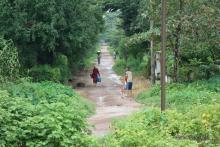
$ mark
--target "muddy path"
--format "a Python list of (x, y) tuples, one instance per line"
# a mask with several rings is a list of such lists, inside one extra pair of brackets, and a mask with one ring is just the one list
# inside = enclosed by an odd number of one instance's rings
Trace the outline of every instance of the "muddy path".
[(141, 105), (136, 102), (132, 99), (124, 98), (122, 98), (121, 94), (121, 90), (122, 84), (118, 75), (116, 75), (112, 68), (114, 61), (112, 57), (107, 49), (107, 46), (101, 46), (101, 50), (102, 54), (101, 63), (100, 65), (96, 65), (98, 68), (100, 72), (102, 79), (102, 80), (101, 84), (96, 87), (94, 86), (93, 85), (92, 81), (89, 75), (91, 71), (87, 71), (83, 73), (82, 73), (77, 77), (77, 81), (81, 83), (85, 83), (85, 87), (80, 88), (76, 88), (76, 91), (96, 104), (96, 113), (88, 119), (89, 124), (93, 126), (92, 131), (93, 135), (99, 137), (101, 137), (107, 134), (111, 129), (111, 121), (115, 118), (120, 118), (131, 114), (131, 113), (140, 109)]

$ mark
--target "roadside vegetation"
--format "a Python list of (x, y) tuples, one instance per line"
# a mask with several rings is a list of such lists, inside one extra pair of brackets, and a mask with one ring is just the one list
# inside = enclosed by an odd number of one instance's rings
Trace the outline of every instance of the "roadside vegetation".
[[(89, 125), (86, 118), (94, 112), (94, 106), (84, 98), (79, 95), (71, 88), (60, 83), (66, 83), (72, 70), (79, 70), (83, 67), (88, 66), (91, 60), (90, 55), (94, 58), (94, 53), (96, 49), (96, 41), (98, 38), (98, 32), (101, 31), (102, 23), (102, 14), (98, 5), (93, 4), (88, 1), (79, 2), (71, 1), (64, 1), (61, 6), (60, 1), (10, 1), (6, 0), (0, 2), (0, 83), (0, 146), (3, 147), (49, 146), (53, 147), (70, 146), (97, 146), (96, 140), (90, 134)], [(88, 15), (89, 12), (88, 22), (83, 27), (84, 17)], [(94, 20), (93, 24), (88, 26), (89, 19)], [(76, 12), (82, 14), (82, 16), (77, 15)], [(88, 29), (87, 32), (84, 28)], [(82, 29), (85, 34), (82, 33)]]
[(117, 121), (114, 126), (114, 132), (105, 138), (103, 142), (104, 146), (121, 146), (125, 147), (126, 146), (130, 147), (137, 146), (167, 146), (171, 147), (182, 146), (190, 146), (194, 147), (201, 146), (219, 146), (220, 141), (219, 134), (219, 121), (220, 117), (219, 111), (220, 109), (219, 104), (215, 104), (211, 105), (202, 105), (192, 108), (188, 112), (184, 113), (179, 112), (176, 110), (168, 110), (162, 114), (159, 109), (155, 108), (146, 109), (139, 112), (135, 114), (130, 117), (123, 120)]
[(0, 90), (0, 130), (1, 134), (0, 137), (0, 146), (86, 146), (89, 144), (94, 144), (95, 142), (93, 138), (89, 136), (89, 132), (88, 125), (86, 121), (86, 117), (93, 112), (93, 107), (90, 103), (80, 96), (73, 91), (72, 88), (50, 82), (34, 83), (27, 80), (23, 80), (13, 83), (9, 83), (1, 85)]
[[(176, 109), (181, 112), (186, 112), (196, 106), (206, 104), (212, 104), (216, 103), (219, 104), (220, 102), (220, 77), (218, 76), (219, 77), (214, 77), (206, 81), (198, 81), (191, 83), (177, 83), (169, 84), (166, 89), (167, 91), (167, 98), (166, 100), (167, 104), (167, 108), (172, 109)], [(137, 98), (138, 101), (145, 104), (149, 106), (153, 106), (160, 107), (160, 87), (161, 86), (157, 85), (148, 90), (148, 91), (141, 93)]]
[[(96, 144), (96, 141), (90, 135), (89, 126), (87, 123), (86, 119), (94, 110), (94, 106), (84, 98), (79, 95), (70, 87), (65, 86), (59, 83), (53, 83), (54, 80), (41, 82), (34, 82), (33, 78), (22, 77), (17, 48), (13, 45), (12, 41), (8, 41), (0, 37), (0, 58), (2, 62), (0, 62), (0, 111), (0, 146), (4, 147), (13, 146), (80, 146), (87, 146)], [(48, 78), (54, 78), (44, 73)], [(48, 70), (46, 66), (44, 70)]]
[(113, 126), (114, 130), (111, 134), (104, 139), (103, 143), (107, 146), (126, 146), (130, 147), (135, 146), (200, 146), (219, 146), (220, 144), (220, 96), (220, 77), (216, 77), (206, 81), (197, 81), (192, 83), (176, 84), (169, 84), (167, 88), (167, 97), (166, 101), (167, 110), (161, 114), (160, 109), (160, 92), (159, 85), (153, 87), (147, 91), (142, 93), (137, 97), (137, 101), (146, 105), (147, 107), (132, 116), (122, 120), (115, 121)]

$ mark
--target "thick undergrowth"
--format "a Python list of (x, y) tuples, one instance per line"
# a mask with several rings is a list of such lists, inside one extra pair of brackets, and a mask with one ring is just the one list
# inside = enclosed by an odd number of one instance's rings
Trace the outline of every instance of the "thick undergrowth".
[(77, 94), (69, 87), (58, 84), (51, 82), (34, 83), (24, 80), (17, 83), (10, 83), (1, 85), (0, 92), (0, 146), (22, 146), (20, 147), (29, 146), (49, 146), (53, 147), (58, 146), (91, 146), (95, 144), (94, 140), (89, 134), (88, 125), (86, 121), (86, 117), (93, 112), (93, 106), (86, 100)]

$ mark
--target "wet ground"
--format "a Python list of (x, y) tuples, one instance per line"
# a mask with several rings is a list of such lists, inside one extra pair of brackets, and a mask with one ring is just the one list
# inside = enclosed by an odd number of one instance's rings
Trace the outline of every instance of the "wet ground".
[(92, 131), (93, 135), (99, 137), (101, 137), (107, 134), (111, 129), (111, 121), (116, 118), (120, 118), (131, 114), (131, 113), (140, 109), (141, 105), (136, 102), (131, 98), (122, 98), (121, 90), (122, 84), (120, 78), (120, 76), (116, 75), (112, 68), (114, 61), (112, 57), (107, 49), (107, 46), (102, 46), (101, 49), (102, 54), (101, 63), (100, 65), (96, 65), (98, 68), (100, 72), (102, 78), (102, 82), (97, 86), (93, 86), (92, 80), (89, 75), (91, 71), (87, 71), (80, 73), (80, 76), (76, 78), (78, 82), (85, 83), (85, 87), (77, 88), (76, 89), (82, 96), (86, 97), (90, 100), (95, 103), (96, 107), (96, 113), (88, 119), (89, 124), (93, 126)]

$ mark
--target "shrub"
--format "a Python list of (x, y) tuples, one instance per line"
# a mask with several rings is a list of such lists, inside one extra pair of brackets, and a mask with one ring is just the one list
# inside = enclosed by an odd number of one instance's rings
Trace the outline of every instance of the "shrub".
[(2, 85), (2, 89), (7, 90), (13, 98), (14, 97), (20, 97), (30, 99), (32, 104), (35, 105), (41, 103), (42, 101), (46, 101), (49, 103), (60, 102), (64, 103), (68, 105), (76, 105), (75, 108), (85, 112), (86, 115), (87, 113), (92, 111), (92, 108), (90, 104), (75, 92), (73, 91), (71, 87), (67, 87), (63, 85), (47, 81), (48, 82), (34, 83), (30, 82), (26, 80), (21, 80), (18, 84), (12, 83), (7, 84), (3, 86)]
[(184, 121), (180, 121), (180, 130), (178, 136), (180, 136), (186, 138), (194, 139), (200, 142), (201, 142), (201, 144), (211, 143), (212, 144), (216, 144), (220, 145), (220, 129), (219, 125), (220, 115), (220, 105), (218, 104), (214, 104), (216, 105), (203, 105), (196, 107), (190, 111), (185, 114), (182, 118), (184, 119)]
[(213, 86), (220, 87), (217, 85), (220, 85), (220, 74), (218, 77), (217, 75), (212, 77), (207, 81), (212, 84), (217, 84)]
[(105, 147), (110, 146), (132, 147), (141, 146), (160, 146), (158, 147), (167, 146), (173, 147), (176, 146), (197, 146), (197, 144), (195, 141), (191, 141), (186, 139), (177, 140), (170, 135), (170, 134), (162, 127), (166, 125), (166, 116), (165, 114), (161, 114), (159, 110), (153, 109), (149, 110), (144, 110), (139, 112), (124, 120), (118, 121), (115, 122), (114, 127), (115, 131), (104, 139), (103, 143)]
[(123, 60), (119, 59), (119, 61), (118, 59), (116, 63), (113, 67), (114, 71), (118, 74), (120, 75), (124, 75), (125, 74), (126, 64), (125, 60)]
[(72, 91), (72, 89), (59, 84), (57, 84), (50, 82), (37, 83), (23, 82), (24, 83), (17, 84), (13, 83), (3, 86), (0, 91), (0, 146), (53, 146), (51, 147), (60, 146), (95, 146), (95, 141), (88, 135), (88, 131), (87, 124), (85, 119), (88, 114), (92, 112), (91, 106), (88, 102)]
[(62, 83), (68, 82), (67, 81), (70, 75), (68, 60), (67, 56), (66, 56), (62, 54), (57, 54), (55, 58), (54, 67), (59, 68), (60, 70), (60, 75), (61, 73), (60, 80)]
[(143, 63), (142, 58), (139, 57), (135, 58), (133, 56), (129, 56), (127, 63), (127, 66), (130, 67), (134, 74), (140, 74), (144, 72), (146, 70), (143, 70), (147, 68), (146, 67), (147, 61), (145, 65), (144, 62)]
[(130, 56), (127, 61), (127, 64), (125, 60), (121, 59), (117, 60), (115, 65), (113, 67), (114, 71), (118, 74), (120, 75), (124, 75), (125, 73), (125, 71), (126, 67), (130, 67), (133, 73), (137, 75), (141, 75), (142, 74), (146, 75), (146, 74), (148, 75), (149, 66), (148, 65), (148, 60), (146, 56), (141, 59), (142, 58), (137, 58), (137, 59), (131, 56)]
[(61, 79), (61, 72), (59, 68), (52, 68), (51, 66), (47, 65), (40, 65), (36, 66), (30, 69), (29, 75), (34, 78), (32, 79), (37, 82), (42, 81), (50, 81), (59, 82)]
[(19, 76), (19, 72), (20, 64), (19, 64), (17, 48), (15, 48), (12, 41), (10, 39), (9, 41), (5, 40), (0, 36), (0, 81), (4, 81), (8, 79), (11, 80), (17, 78)]
[[(200, 81), (194, 82), (190, 84), (169, 84), (167, 87), (167, 99), (166, 103), (168, 108), (176, 109), (179, 111), (187, 111), (193, 107), (197, 105), (204, 104), (210, 104), (219, 103), (220, 101), (219, 97), (220, 83), (217, 82), (211, 82), (213, 81), (211, 78), (210, 81)], [(159, 85), (158, 85), (145, 92), (141, 93), (137, 98), (139, 102), (147, 104), (147, 105), (160, 106), (160, 89)], [(217, 79), (215, 79), (215, 81), (217, 81)]]
[(120, 146), (124, 147), (143, 146), (167, 146), (171, 147), (180, 146), (190, 146), (194, 147), (201, 146), (216, 146), (220, 145), (220, 131), (219, 124), (218, 120), (220, 119), (220, 105), (202, 105), (192, 109), (186, 113), (180, 113), (174, 110), (169, 110), (163, 113), (161, 113), (159, 109), (154, 109), (148, 108), (148, 110), (143, 110), (123, 120), (116, 121), (113, 126), (115, 131), (111, 134), (105, 138), (103, 142), (104, 146)]
[(195, 66), (185, 65), (181, 67), (180, 66), (179, 72), (179, 76), (181, 81), (191, 81), (202, 80), (206, 79), (206, 80), (214, 76), (216, 76), (220, 74), (220, 66), (216, 64), (212, 64), (208, 65), (200, 65)]

